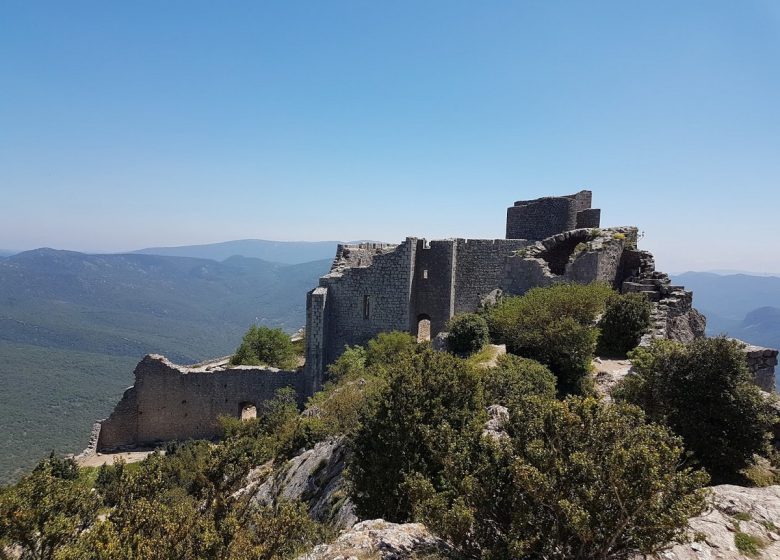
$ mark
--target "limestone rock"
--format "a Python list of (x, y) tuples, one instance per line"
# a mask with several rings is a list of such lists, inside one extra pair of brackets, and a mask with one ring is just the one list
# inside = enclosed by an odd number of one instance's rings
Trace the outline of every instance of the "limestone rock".
[(257, 488), (252, 499), (255, 504), (268, 505), (278, 500), (302, 501), (307, 505), (311, 517), (318, 521), (332, 524), (338, 528), (349, 528), (357, 522), (352, 501), (347, 497), (342, 474), (344, 469), (346, 449), (342, 437), (333, 440), (317, 443), (314, 448), (307, 450), (290, 460), (277, 472), (267, 477)]
[(669, 317), (667, 324), (667, 336), (671, 339), (686, 343), (691, 342), (695, 339), (705, 336), (706, 317), (693, 307), (686, 312), (680, 315)]
[(432, 535), (424, 525), (417, 523), (400, 524), (390, 523), (381, 519), (362, 521), (348, 531), (342, 533), (333, 543), (316, 546), (312, 551), (299, 557), (298, 560), (339, 560), (358, 559), (397, 560), (422, 557), (426, 555), (435, 555), (448, 550), (447, 543)]
[(509, 418), (509, 412), (507, 407), (499, 405), (492, 405), (487, 408), (488, 419), (484, 426), (482, 434), (484, 437), (488, 437), (497, 440), (508, 438), (508, 434), (504, 430), (504, 424)]
[[(656, 560), (748, 560), (749, 558), (772, 559), (780, 558), (780, 485), (763, 488), (747, 488), (730, 485), (712, 487), (711, 507), (701, 515), (691, 519), (690, 524), (694, 542), (674, 546), (654, 556), (648, 557)], [(753, 538), (757, 544), (758, 554), (751, 557), (740, 551), (735, 543), (735, 536), (740, 533)]]

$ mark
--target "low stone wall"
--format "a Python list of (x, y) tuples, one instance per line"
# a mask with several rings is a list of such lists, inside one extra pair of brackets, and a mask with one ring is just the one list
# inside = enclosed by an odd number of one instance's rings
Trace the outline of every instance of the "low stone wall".
[(159, 355), (147, 355), (135, 369), (135, 384), (126, 391), (110, 416), (102, 422), (96, 447), (99, 452), (154, 444), (162, 441), (194, 439), (211, 439), (220, 435), (218, 417), (224, 415), (238, 418), (245, 407), (258, 406), (272, 397), (279, 388), (290, 387), (296, 391), (300, 405), (310, 395), (311, 382), (303, 371), (283, 371), (278, 369), (249, 366), (228, 366), (226, 362), (188, 367), (176, 365)]

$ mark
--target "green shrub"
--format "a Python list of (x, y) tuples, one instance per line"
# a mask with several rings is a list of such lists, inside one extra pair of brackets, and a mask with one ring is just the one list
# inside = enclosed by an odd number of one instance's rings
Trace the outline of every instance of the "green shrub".
[(707, 470), (717, 483), (738, 480), (738, 471), (750, 465), (754, 454), (765, 453), (772, 417), (759, 389), (754, 385), (740, 344), (722, 337), (697, 339), (689, 345), (663, 340), (656, 341), (648, 348), (638, 348), (631, 354), (635, 374), (626, 377), (613, 391), (613, 398), (634, 403), (643, 408), (651, 420), (664, 423), (683, 438), (686, 447)]
[(265, 365), (285, 369), (294, 368), (297, 364), (295, 348), (288, 335), (280, 329), (273, 329), (262, 326), (258, 327), (253, 325), (244, 336), (242, 342), (231, 359), (231, 365)]
[(331, 381), (338, 381), (342, 379), (351, 379), (362, 373), (366, 367), (367, 359), (367, 354), (366, 349), (360, 346), (347, 346), (339, 358), (328, 367), (328, 379)]
[(505, 343), (509, 352), (536, 360), (548, 366), (558, 379), (558, 390), (563, 394), (588, 392), (589, 373), (599, 333), (594, 324), (597, 316), (603, 312), (607, 299), (615, 293), (605, 284), (595, 283), (590, 285), (570, 284), (560, 284), (544, 288), (534, 288), (521, 297), (506, 298), (485, 312), (492, 339), (497, 343)]
[(366, 519), (381, 517), (393, 521), (406, 521), (412, 511), (403, 483), (407, 476), (417, 472), (436, 480), (454, 449), (458, 448), (463, 440), (480, 433), (485, 415), (479, 374), (461, 359), (448, 353), (434, 351), (427, 346), (421, 346), (418, 352), (401, 354), (386, 370), (387, 383), (378, 396), (376, 406), (363, 413), (360, 427), (352, 441), (348, 469), (351, 491), (359, 516)]
[(608, 298), (605, 311), (599, 323), (600, 334), (598, 344), (598, 351), (601, 355), (614, 356), (623, 356), (638, 345), (643, 335), (647, 332), (651, 325), (651, 319), (652, 305), (645, 295), (634, 293), (620, 295), (616, 294)]
[(441, 477), (444, 483), (419, 474), (406, 479), (416, 518), (441, 536), (449, 540), (464, 557), (495, 559), (530, 558), (564, 559), (577, 558), (621, 558), (652, 553), (683, 535), (690, 517), (701, 512), (706, 505), (701, 487), (708, 480), (704, 471), (676, 470), (683, 457), (681, 441), (662, 426), (645, 423), (642, 411), (633, 406), (604, 404), (592, 398), (571, 397), (563, 402), (531, 396), (513, 411), (505, 427), (509, 437), (502, 440), (481, 439), (479, 451), (468, 453), (469, 460), (452, 460)]
[(458, 354), (466, 356), (476, 353), (489, 343), (490, 339), (488, 327), (486, 320), (480, 315), (473, 313), (468, 313), (457, 315), (450, 320), (447, 327), (448, 334), (447, 345), (449, 350)]
[(531, 395), (543, 396), (551, 398), (556, 395), (555, 377), (546, 366), (536, 361), (507, 354), (499, 357), (496, 367), (486, 370), (483, 374), (483, 382), (486, 404), (497, 404), (513, 408), (517, 405), (519, 400)]
[(407, 332), (393, 331), (394, 332), (381, 333), (367, 343), (366, 365), (370, 366), (375, 365), (384, 365), (391, 364), (396, 360), (399, 355), (416, 349), (417, 343), (416, 339)]

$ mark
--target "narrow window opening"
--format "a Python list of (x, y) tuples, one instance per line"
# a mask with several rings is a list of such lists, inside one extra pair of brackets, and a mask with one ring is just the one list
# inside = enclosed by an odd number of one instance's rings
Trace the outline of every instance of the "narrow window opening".
[(428, 279), (428, 271), (429, 270), (425, 269), (423, 271), (423, 279)]
[(365, 295), (363, 299), (363, 316), (366, 320), (370, 318), (370, 296), (366, 295)]

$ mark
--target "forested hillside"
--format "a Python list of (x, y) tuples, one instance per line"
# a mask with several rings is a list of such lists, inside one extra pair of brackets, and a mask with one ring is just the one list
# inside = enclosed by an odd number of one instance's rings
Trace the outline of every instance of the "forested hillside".
[(296, 265), (284, 265), (253, 258), (231, 257), (221, 262), (205, 259), (135, 254), (117, 255), (88, 255), (75, 252), (40, 249), (0, 259), (0, 421), (5, 428), (0, 469), (0, 480), (29, 467), (48, 450), (75, 451), (86, 444), (92, 421), (107, 416), (123, 389), (133, 383), (132, 368), (146, 353), (162, 353), (177, 362), (190, 363), (233, 352), (249, 324), (257, 323), (295, 331), (305, 323), (305, 294), (329, 268), (329, 259)]

